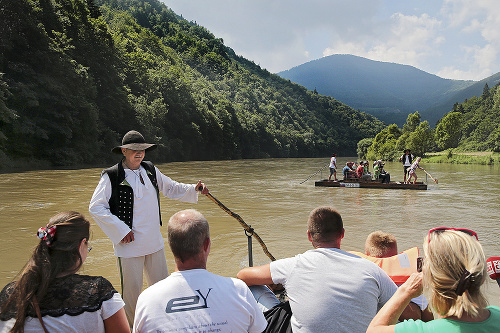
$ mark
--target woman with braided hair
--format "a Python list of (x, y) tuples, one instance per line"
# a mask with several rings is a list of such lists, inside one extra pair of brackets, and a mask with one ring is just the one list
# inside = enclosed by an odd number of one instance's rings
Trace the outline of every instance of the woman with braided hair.
[(88, 244), (90, 224), (80, 213), (68, 211), (59, 213), (52, 217), (46, 227), (39, 228), (37, 235), (40, 240), (31, 257), (16, 281), (10, 283), (0, 292), (0, 332), (130, 332), (123, 307), (124, 302), (108, 280), (102, 277), (81, 275), (75, 274), (81, 267), (91, 248)]
[[(467, 333), (498, 332), (500, 325), (500, 308), (496, 306), (488, 306), (481, 289), (486, 277), (486, 259), (481, 245), (475, 232), (469, 229), (451, 228), (435, 228), (430, 230), (423, 244), (425, 255), (424, 262), (421, 273), (413, 273), (376, 315), (368, 328), (367, 333), (412, 332)], [(423, 290), (435, 319), (427, 322), (408, 320), (397, 323), (399, 315), (412, 298), (418, 296)]]

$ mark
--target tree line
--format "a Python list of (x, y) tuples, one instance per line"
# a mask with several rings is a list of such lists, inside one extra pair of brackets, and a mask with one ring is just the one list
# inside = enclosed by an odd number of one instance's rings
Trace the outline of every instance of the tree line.
[(397, 160), (402, 153), (404, 149), (410, 149), (415, 156), (423, 156), (427, 153), (447, 150), (451, 152), (462, 152), (489, 151), (500, 152), (500, 83), (491, 89), (485, 84), (482, 95), (468, 99), (461, 103), (455, 103), (452, 110), (444, 115), (437, 123), (435, 128), (431, 129), (427, 121), (421, 121), (419, 112), (408, 115), (407, 120), (402, 129), (396, 125), (392, 124), (384, 128), (374, 137), (362, 139), (358, 142), (357, 149), (358, 157), (374, 160)]
[(366, 137), (372, 137), (383, 128), (383, 123), (372, 116), (352, 109), (332, 98), (315, 93), (269, 72), (251, 61), (239, 56), (220, 39), (198, 24), (187, 21), (156, 0), (5, 0), (0, 11), (0, 148), (1, 168), (23, 165), (44, 167), (107, 164), (116, 159), (109, 153), (112, 147), (118, 145), (124, 133), (131, 129), (140, 130), (148, 140), (159, 144), (153, 159), (157, 162), (278, 157), (303, 157), (326, 156), (335, 151), (345, 155), (355, 155), (357, 142)]

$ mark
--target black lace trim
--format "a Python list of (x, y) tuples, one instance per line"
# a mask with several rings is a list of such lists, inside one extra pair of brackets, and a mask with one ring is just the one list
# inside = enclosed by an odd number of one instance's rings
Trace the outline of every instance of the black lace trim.
[[(86, 312), (93, 312), (98, 311), (101, 307), (103, 302), (112, 298), (117, 292), (109, 281), (102, 277), (81, 275), (74, 274), (55, 279), (44, 298), (39, 300), (39, 304), (42, 316), (59, 317), (66, 314), (72, 316), (76, 316)], [(5, 287), (0, 294), (0, 309), (3, 309), (7, 301), (14, 290), (15, 283), (12, 282)], [(5, 312), (0, 313), (0, 320), (6, 321), (15, 317), (17, 302), (13, 301), (8, 307)], [(27, 315), (35, 318), (36, 316), (34, 309), (29, 309)]]

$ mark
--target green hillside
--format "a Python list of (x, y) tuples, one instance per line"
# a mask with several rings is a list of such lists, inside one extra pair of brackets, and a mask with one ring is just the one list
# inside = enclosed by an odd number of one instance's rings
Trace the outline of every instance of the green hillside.
[(320, 95), (271, 73), (248, 60), (238, 56), (218, 38), (196, 23), (186, 21), (156, 0), (4, 0), (0, 12), (0, 74), (0, 168), (11, 168), (15, 166), (40, 167), (106, 164), (117, 158), (110, 154), (111, 148), (119, 143), (122, 135), (131, 128), (141, 131), (147, 139), (159, 145), (152, 158), (158, 162), (194, 160), (282, 157), (302, 157), (325, 156), (334, 151), (347, 155), (355, 154), (357, 141), (374, 135), (384, 127), (381, 122), (368, 114), (356, 111), (332, 98)]
[[(454, 153), (475, 152), (500, 152), (500, 82), (490, 89), (486, 83), (481, 95), (467, 99), (462, 103), (456, 103), (451, 111), (446, 114), (439, 120), (435, 129), (430, 129), (428, 121), (420, 122), (420, 114), (416, 112), (408, 116), (406, 123), (401, 130), (396, 124), (389, 125), (381, 131), (373, 138), (362, 139), (358, 144), (358, 156), (374, 159), (396, 160), (402, 153), (403, 149), (409, 148), (417, 156), (425, 156), (427, 152), (446, 151), (445, 155), (432, 160), (442, 162), (457, 162), (470, 163), (470, 158), (451, 158)], [(493, 163), (494, 159), (488, 157), (475, 160), (480, 163)]]
[[(457, 140), (446, 146), (441, 146), (441, 148), (456, 148), (455, 151), (491, 151), (500, 152), (500, 83), (491, 89), (485, 85), (481, 96), (471, 98), (460, 104), (456, 104), (451, 112), (441, 119), (442, 126), (446, 125), (447, 120), (456, 114), (458, 119), (457, 124), (450, 127), (450, 131), (444, 133), (450, 136), (456, 135)], [(439, 131), (435, 137), (439, 139)], [(440, 128), (438, 123), (437, 131)]]
[(424, 111), (421, 112), (423, 118), (429, 120), (429, 124), (434, 124), (446, 113), (451, 111), (453, 106), (454, 105), (470, 98), (481, 95), (485, 84), (489, 85), (491, 88), (500, 82), (500, 73), (496, 73), (467, 87), (468, 88), (461, 89), (456, 92), (452, 94), (444, 101), (440, 102)]

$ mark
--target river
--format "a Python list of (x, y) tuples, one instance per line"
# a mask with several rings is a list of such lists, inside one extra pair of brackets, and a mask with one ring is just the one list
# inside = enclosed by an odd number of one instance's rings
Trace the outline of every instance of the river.
[[(295, 255), (311, 248), (306, 236), (306, 220), (310, 211), (319, 205), (332, 205), (342, 214), (346, 231), (341, 247), (345, 250), (363, 250), (366, 237), (372, 231), (383, 230), (393, 234), (397, 237), (399, 252), (417, 245), (422, 252), (422, 242), (429, 229), (438, 226), (463, 227), (477, 231), (487, 257), (500, 255), (499, 237), (500, 233), (500, 166), (436, 164), (421, 164), (439, 183), (429, 182), (428, 191), (314, 187), (314, 180), (328, 177), (327, 168), (303, 184), (299, 184), (328, 163), (328, 158), (310, 158), (306, 159), (280, 159), (182, 162), (156, 165), (162, 172), (180, 182), (193, 183), (200, 179), (206, 183), (213, 195), (255, 229), (273, 256), (279, 259)], [(51, 170), (0, 174), (0, 251), (1, 255), (0, 282), (1, 287), (12, 280), (25, 264), (37, 242), (36, 230), (47, 223), (49, 218), (57, 212), (65, 210), (76, 210), (88, 217), (88, 203), (98, 182), (101, 168), (72, 170)], [(163, 198), (161, 202), (163, 221), (167, 221), (172, 214), (179, 210), (192, 207), (201, 211), (210, 223), (212, 243), (207, 269), (217, 274), (234, 277), (239, 270), (248, 265), (247, 238), (237, 220), (228, 215), (208, 198), (200, 195), (197, 206)], [(111, 242), (92, 220), (91, 244), (93, 248), (80, 273), (106, 276), (119, 291), (119, 279)], [(500, 287), (488, 277), (486, 292), (490, 304), (500, 305)], [(391, 180), (402, 180), (402, 164), (388, 162), (385, 167), (391, 174)], [(270, 262), (255, 240), (253, 246), (254, 265), (264, 264)], [(172, 253), (166, 250), (169, 270), (174, 268)], [(338, 158), (340, 169), (348, 159)], [(419, 180), (425, 179), (425, 174), (418, 170)], [(166, 226), (161, 229), (166, 241)]]

